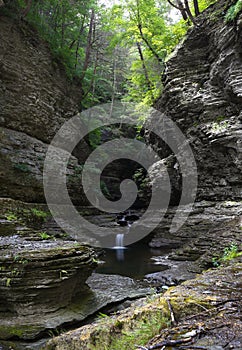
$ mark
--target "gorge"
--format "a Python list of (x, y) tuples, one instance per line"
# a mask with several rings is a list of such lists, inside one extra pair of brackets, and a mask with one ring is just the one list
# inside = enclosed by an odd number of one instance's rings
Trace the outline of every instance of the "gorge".
[[(45, 350), (104, 349), (144, 349), (167, 348), (220, 350), (222, 349), (242, 349), (241, 296), (242, 274), (242, 225), (242, 15), (240, 11), (232, 21), (225, 21), (225, 15), (235, 1), (221, 0), (208, 7), (197, 19), (197, 26), (192, 26), (166, 62), (162, 76), (163, 90), (153, 107), (160, 112), (152, 114), (142, 126), (141, 134), (144, 141), (159, 157), (149, 170), (149, 175), (142, 175), (138, 201), (131, 209), (131, 214), (139, 219), (131, 224), (138, 227), (142, 216), (149, 204), (151, 189), (156, 192), (167, 171), (172, 189), (170, 204), (161, 222), (146, 238), (130, 247), (124, 247), (122, 232), (117, 237), (115, 250), (106, 249), (106, 258), (102, 249), (76, 241), (70, 233), (61, 229), (53, 219), (46, 203), (43, 185), (43, 171), (46, 152), (53, 137), (65, 122), (80, 113), (80, 101), (84, 96), (78, 80), (68, 78), (64, 65), (53, 56), (48, 45), (28, 21), (9, 15), (0, 7), (0, 174), (0, 350), (41, 349)], [(186, 203), (178, 208), (183, 188), (182, 174), (176, 157), (167, 144), (150, 131), (163, 129), (161, 115), (171, 119), (184, 134), (196, 160), (198, 183), (196, 198), (192, 211), (183, 226), (174, 232), (170, 231), (171, 223), (178, 210), (181, 218), (186, 215)], [(67, 171), (67, 186), (70, 197), (80, 215), (98, 227), (118, 228), (116, 213), (104, 213), (90, 205), (80, 183), (82, 166), (93, 150), (93, 144), (86, 138), (72, 152)], [(131, 162), (122, 161), (111, 164), (102, 175), (102, 189), (113, 202), (120, 197), (119, 183), (126, 178), (131, 178)], [(134, 129), (119, 125), (118, 130), (102, 130), (101, 138), (106, 142), (115, 136), (134, 138)], [(158, 210), (141, 223), (148, 230), (161, 214)], [(141, 262), (133, 267), (132, 260), (136, 259)], [(123, 273), (118, 267), (127, 263)], [(182, 340), (176, 344), (168, 343), (172, 340)], [(83, 120), (83, 131), (86, 126)]]

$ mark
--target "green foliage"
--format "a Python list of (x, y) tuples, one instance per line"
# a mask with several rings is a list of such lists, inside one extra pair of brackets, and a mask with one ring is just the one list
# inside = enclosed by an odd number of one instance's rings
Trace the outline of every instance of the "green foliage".
[[(114, 96), (118, 96), (123, 93), (123, 71), (125, 67), (127, 56), (124, 49), (119, 50), (115, 47), (115, 55), (113, 55), (113, 51), (109, 49), (109, 33), (103, 30), (103, 19), (105, 15), (104, 9), (97, 5), (97, 0), (84, 1), (54, 0), (48, 0), (44, 1), (33, 1), (26, 18), (38, 31), (42, 38), (48, 42), (53, 56), (53, 65), (61, 63), (65, 70), (69, 79), (77, 82), (82, 98), (80, 102), (83, 108), (87, 108), (100, 102), (109, 102)], [(15, 0), (22, 12), (26, 6), (25, 2)], [(122, 55), (122, 59), (118, 58)]]
[(127, 80), (126, 85), (127, 94), (123, 100), (127, 101), (141, 102), (147, 105), (151, 105), (160, 96), (162, 89), (161, 74), (165, 66), (165, 60), (187, 31), (187, 25), (183, 20), (173, 25), (168, 19), (168, 13), (170, 9), (167, 1), (141, 0), (138, 1), (130, 0), (121, 2), (121, 5), (114, 5), (109, 12), (109, 18), (107, 21), (109, 24), (109, 28), (114, 33), (112, 37), (110, 46), (113, 47), (118, 43), (129, 49), (130, 65), (130, 70), (126, 76)]
[(11, 278), (7, 278), (6, 281), (6, 287), (10, 287), (11, 285)]
[(98, 146), (99, 145), (101, 144), (101, 130), (98, 128), (94, 130), (88, 134), (88, 138), (89, 144), (94, 151)]
[(36, 208), (31, 208), (31, 210), (32, 214), (38, 218), (40, 218), (44, 220), (48, 217), (49, 214), (43, 211)]
[(228, 127), (229, 123), (227, 121), (221, 120), (223, 121), (217, 121), (212, 123), (211, 128), (211, 129), (214, 133), (218, 132), (222, 132), (226, 131), (226, 130)]
[(14, 168), (21, 171), (26, 173), (30, 172), (30, 169), (28, 165), (23, 163), (16, 163), (15, 165), (14, 163)]
[[(160, 332), (161, 328), (166, 327), (170, 324), (170, 321), (159, 312), (154, 312), (153, 314), (146, 316), (141, 317), (140, 319), (133, 322), (133, 326), (130, 325), (130, 329), (126, 329), (125, 324), (122, 320), (113, 320), (105, 314), (100, 314), (100, 323), (108, 323), (112, 324), (113, 334), (111, 339), (111, 343), (107, 347), (106, 343), (106, 339), (102, 339), (102, 336), (98, 337), (98, 331), (95, 341), (95, 349), (99, 349), (126, 350), (135, 349), (138, 345), (141, 346), (145, 345), (151, 338)], [(104, 330), (103, 338), (106, 335)], [(94, 349), (93, 347), (90, 348)]]
[[(198, 1), (199, 5), (199, 9), (201, 13), (202, 12), (208, 8), (210, 6), (215, 3), (216, 3), (217, 0), (200, 0)], [(192, 3), (191, 10), (191, 11), (194, 16), (194, 12), (195, 13), (193, 4)]]
[(235, 243), (231, 243), (230, 246), (225, 248), (224, 251), (223, 255), (221, 259), (223, 261), (228, 261), (234, 259), (236, 257), (241, 255), (242, 253), (239, 253), (238, 249), (238, 245)]
[(28, 260), (27, 259), (22, 257), (18, 255), (16, 255), (13, 257), (13, 261), (20, 264), (24, 264), (23, 265), (28, 263)]
[(230, 22), (234, 20), (235, 20), (238, 15), (242, 10), (242, 0), (238, 0), (237, 2), (228, 9), (226, 14), (225, 16), (225, 20), (226, 22)]
[(51, 238), (51, 236), (46, 232), (39, 232), (39, 236), (40, 236), (42, 240), (47, 240)]
[(214, 267), (219, 267), (223, 261), (224, 262), (229, 261), (237, 257), (242, 255), (242, 252), (239, 252), (239, 248), (237, 244), (235, 243), (231, 243), (229, 246), (224, 249), (223, 254), (221, 257), (214, 257), (212, 258), (212, 262)]
[(14, 213), (10, 212), (5, 215), (5, 216), (8, 221), (16, 221), (18, 218)]
[(110, 317), (106, 314), (99, 312), (98, 314), (98, 318), (101, 319), (107, 318)]
[(109, 191), (104, 181), (102, 179), (100, 182), (100, 187), (103, 194), (108, 198), (112, 197), (111, 196)]
[(215, 120), (217, 120), (215, 121), (219, 123), (225, 120), (226, 118), (227, 120), (227, 117), (222, 115), (223, 116), (217, 116)]
[(141, 168), (136, 170), (134, 176), (133, 174), (133, 178), (138, 188), (138, 197), (141, 201), (143, 199), (147, 200), (150, 196), (149, 185), (149, 179), (145, 170), (143, 169), (145, 168)]
[(140, 168), (136, 170), (133, 176), (134, 181), (140, 186), (144, 185), (145, 179), (146, 181), (146, 174), (144, 170), (144, 168)]

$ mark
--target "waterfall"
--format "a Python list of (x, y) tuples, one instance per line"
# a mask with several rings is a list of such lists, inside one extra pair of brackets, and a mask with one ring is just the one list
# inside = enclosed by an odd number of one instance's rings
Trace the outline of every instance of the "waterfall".
[(124, 236), (124, 234), (117, 234), (116, 237), (115, 245), (114, 249), (116, 249), (116, 257), (118, 261), (123, 261), (124, 259), (124, 249), (126, 249), (123, 244)]
[(115, 247), (118, 249), (122, 249), (124, 248), (123, 244), (124, 234), (117, 234), (116, 239), (116, 243)]

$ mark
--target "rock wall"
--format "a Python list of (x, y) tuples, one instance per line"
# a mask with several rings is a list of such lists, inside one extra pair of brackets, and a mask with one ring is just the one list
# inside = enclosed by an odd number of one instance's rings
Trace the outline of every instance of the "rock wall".
[[(79, 86), (69, 81), (60, 63), (54, 60), (46, 43), (40, 39), (37, 32), (22, 21), (18, 22), (11, 18), (0, 15), (0, 143), (1, 147), (0, 154), (0, 195), (32, 202), (43, 202), (42, 171), (44, 158), (48, 145), (55, 134), (65, 121), (78, 113), (80, 105), (81, 91)], [(80, 191), (77, 191), (77, 186), (73, 189), (73, 182), (69, 185), (75, 202), (82, 202)], [(85, 158), (88, 153), (88, 146), (83, 142), (79, 155), (79, 159)], [(78, 162), (73, 157), (72, 168), (69, 173), (75, 176), (74, 169)]]
[[(91, 298), (93, 293), (85, 282), (96, 266), (95, 259), (96, 255), (93, 249), (76, 242), (58, 228), (52, 235), (49, 225), (54, 223), (45, 205), (32, 203), (44, 203), (43, 182), (42, 172), (46, 152), (50, 142), (63, 123), (79, 111), (81, 95), (80, 87), (69, 81), (62, 66), (53, 59), (48, 46), (28, 24), (0, 14), (0, 225), (0, 325), (0, 342), (4, 339), (32, 339), (41, 336), (49, 330), (53, 330), (64, 323), (68, 324), (83, 319), (89, 314), (85, 308), (85, 298)], [(79, 160), (85, 159), (89, 149), (84, 141), (77, 150), (78, 158), (72, 156), (69, 163), (67, 184), (70, 195), (74, 203), (84, 204), (80, 181)]]
[[(168, 171), (172, 189), (171, 194), (171, 206), (159, 226), (153, 231), (150, 246), (154, 248), (159, 247), (177, 247), (169, 256), (171, 268), (163, 273), (154, 274), (148, 277), (161, 281), (165, 278), (177, 276), (178, 281), (188, 279), (190, 272), (200, 272), (205, 268), (211, 267), (213, 258), (222, 254), (224, 249), (230, 246), (232, 242), (241, 250), (242, 196), (242, 47), (242, 17), (241, 13), (233, 22), (226, 23), (224, 19), (227, 9), (235, 2), (222, 0), (216, 3), (206, 10), (198, 19), (199, 26), (191, 28), (184, 40), (177, 48), (167, 63), (165, 72), (163, 76), (164, 90), (154, 107), (161, 113), (154, 113), (147, 122), (147, 129), (143, 132), (148, 141), (160, 156), (161, 160), (151, 167), (151, 183), (154, 188), (163, 175), (165, 165)], [(162, 119), (163, 115), (172, 119), (185, 135), (192, 149), (196, 162), (198, 174), (198, 186), (195, 205), (192, 212), (183, 226), (176, 232), (170, 232), (171, 222), (177, 210), (182, 190), (182, 179), (176, 158), (166, 144), (149, 131), (149, 127), (161, 134), (163, 126)], [(185, 207), (180, 209), (181, 218), (186, 211)]]
[(35, 205), (14, 200), (0, 198), (0, 205), (0, 292), (0, 348), (4, 339), (33, 339), (65, 323), (71, 323), (84, 318), (87, 314), (85, 302), (92, 294), (86, 282), (96, 266), (96, 254), (93, 249), (75, 241), (59, 229), (50, 229), (53, 222), (46, 205), (41, 204)]
[[(192, 148), (198, 166), (198, 187), (197, 200), (210, 200), (215, 201), (228, 200), (241, 200), (242, 196), (241, 186), (242, 182), (242, 110), (242, 16), (227, 24), (225, 23), (224, 16), (232, 1), (222, 1), (210, 7), (199, 19), (199, 27), (192, 28), (183, 42), (167, 63), (165, 74), (163, 75), (164, 91), (154, 107), (176, 122), (188, 139)], [(148, 140), (158, 152), (161, 158), (166, 158), (170, 153), (164, 145), (147, 131), (146, 136)], [(148, 126), (152, 124), (154, 130), (159, 130), (162, 126), (161, 119), (153, 118), (148, 122)], [(179, 182), (179, 173), (173, 168), (173, 176), (178, 178), (175, 184)]]

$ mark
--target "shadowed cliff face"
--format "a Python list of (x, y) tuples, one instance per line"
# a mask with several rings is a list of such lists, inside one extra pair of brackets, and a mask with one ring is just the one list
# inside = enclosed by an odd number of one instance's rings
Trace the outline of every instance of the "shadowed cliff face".
[(48, 144), (64, 121), (77, 114), (80, 103), (81, 96), (81, 92), (79, 87), (69, 83), (65, 74), (64, 69), (54, 60), (46, 43), (39, 39), (38, 34), (23, 22), (17, 23), (9, 18), (1, 16), (0, 27), (0, 77), (1, 81), (0, 94), (0, 118), (1, 126), (10, 129), (24, 133)]
[[(41, 40), (36, 32), (23, 22), (17, 22), (10, 18), (1, 16), (0, 21), (0, 144), (1, 148), (0, 155), (0, 190), (1, 196), (32, 202), (44, 202), (42, 178), (43, 163), (48, 145), (63, 123), (71, 117), (78, 113), (81, 99), (81, 91), (79, 86), (69, 82), (61, 65), (54, 60), (46, 43)], [(71, 160), (70, 172), (71, 178), (69, 189), (75, 202), (82, 202), (82, 195), (80, 191), (80, 187), (77, 183), (78, 177), (75, 172), (78, 162), (74, 156)], [(79, 161), (85, 158), (88, 153), (88, 146), (83, 142), (78, 152)]]
[[(76, 321), (81, 313), (81, 319), (87, 315), (83, 311), (84, 297), (92, 294), (85, 282), (95, 267), (94, 259), (95, 255), (92, 249), (72, 241), (58, 230), (57, 237), (49, 235), (42, 226), (49, 216), (48, 212), (30, 203), (26, 204), (22, 202), (44, 202), (42, 170), (47, 148), (52, 138), (66, 120), (78, 113), (81, 95), (79, 88), (69, 82), (60, 64), (54, 62), (48, 47), (28, 25), (23, 22), (16, 22), (11, 18), (0, 16), (0, 197), (8, 197), (0, 199), (0, 248), (1, 252), (0, 265), (0, 340), (12, 338), (32, 339), (38, 336), (47, 329), (53, 329), (63, 323)], [(79, 161), (73, 155), (70, 159), (68, 170), (69, 180), (68, 185), (73, 201), (77, 203), (83, 203), (82, 194), (76, 169)], [(83, 142), (79, 154), (85, 158), (88, 151), (88, 145)], [(35, 209), (36, 214), (31, 220), (36, 224), (31, 227), (30, 219)], [(76, 301), (81, 308), (77, 310)], [(42, 223), (38, 215), (42, 216)]]
[[(163, 94), (156, 103), (156, 108), (177, 123), (188, 139), (193, 150), (197, 162), (199, 183), (197, 196), (197, 200), (240, 200), (242, 196), (241, 190), (242, 182), (242, 110), (242, 15), (233, 22), (226, 24), (224, 20), (224, 15), (231, 3), (223, 1), (214, 5), (199, 18), (200, 27), (191, 29), (187, 37), (168, 62), (163, 78), (164, 86)], [(146, 136), (148, 140), (159, 153), (162, 159), (168, 157), (170, 152), (163, 144), (147, 131)], [(151, 125), (157, 130), (162, 127), (160, 118), (148, 120), (147, 126)], [(178, 180), (174, 182), (179, 184), (179, 172), (173, 168), (173, 176)]]

